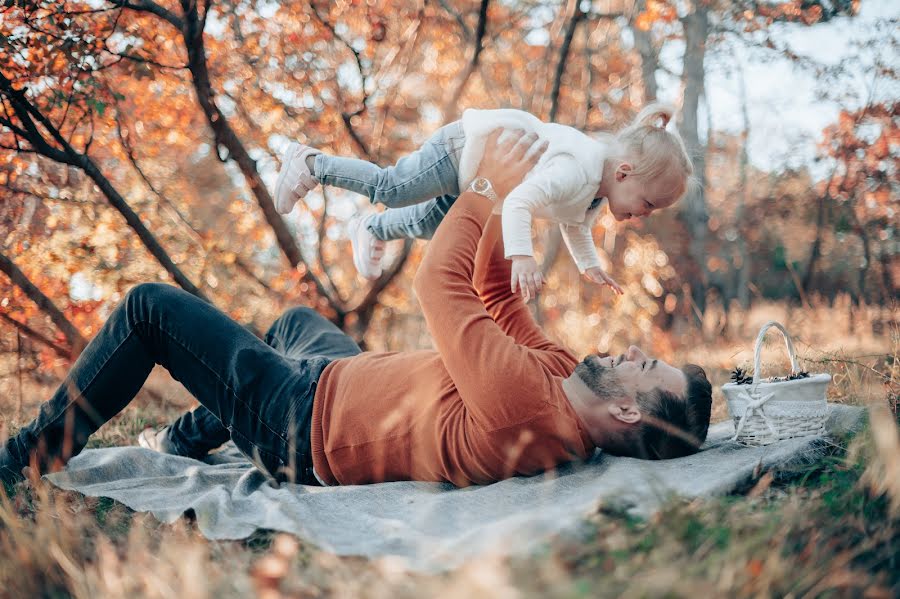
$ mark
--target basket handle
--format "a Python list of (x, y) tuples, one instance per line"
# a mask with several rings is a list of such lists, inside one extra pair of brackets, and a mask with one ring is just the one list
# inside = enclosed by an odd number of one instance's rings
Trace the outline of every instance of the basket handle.
[(782, 333), (791, 363), (791, 374), (797, 374), (799, 370), (795, 349), (791, 338), (784, 326), (775, 321), (767, 321), (761, 328), (757, 337), (755, 346), (754, 367), (754, 372), (752, 384), (752, 390), (755, 391), (760, 382), (762, 342), (769, 328), (775, 327)]

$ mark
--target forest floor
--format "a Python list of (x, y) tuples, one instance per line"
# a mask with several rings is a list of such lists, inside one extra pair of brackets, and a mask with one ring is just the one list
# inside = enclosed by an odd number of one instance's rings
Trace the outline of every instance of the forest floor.
[[(747, 494), (690, 501), (674, 500), (647, 521), (602, 507), (587, 517), (587, 533), (578, 539), (554, 539), (527, 557), (483, 557), (445, 574), (427, 576), (406, 572), (396, 560), (338, 557), (292, 536), (262, 530), (241, 542), (206, 541), (188, 518), (168, 526), (111, 500), (62, 491), (44, 483), (22, 483), (5, 490), (9, 498), (0, 497), (0, 597), (268, 597), (621, 597), (760, 597), (900, 597), (900, 442), (898, 438), (897, 390), (900, 383), (900, 340), (895, 322), (882, 331), (867, 321), (846, 322), (846, 318), (824, 313), (792, 319), (808, 369), (833, 374), (829, 401), (870, 407), (870, 425), (854, 437), (837, 441), (829, 456), (776, 482), (765, 472)], [(195, 404), (184, 388), (157, 370), (133, 404), (93, 436), (89, 448), (133, 444), (142, 428), (164, 424)], [(12, 432), (52, 393), (60, 373), (34, 373), (0, 378), (0, 413)], [(678, 359), (707, 365), (715, 387), (727, 382), (731, 368), (747, 359), (749, 340), (720, 337), (715, 343), (678, 349)], [(728, 418), (724, 402), (717, 388), (713, 422)], [(3, 373), (15, 372), (6, 364), (0, 364)]]

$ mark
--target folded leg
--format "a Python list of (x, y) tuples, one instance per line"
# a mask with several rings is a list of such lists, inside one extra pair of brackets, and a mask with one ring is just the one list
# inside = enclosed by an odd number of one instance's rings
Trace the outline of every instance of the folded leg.
[(245, 454), (275, 478), (297, 475), (291, 468), (305, 463), (307, 455), (295, 456), (303, 442), (290, 434), (299, 428), (292, 422), (301, 406), (311, 403), (314, 384), (328, 360), (294, 360), (280, 353), (208, 303), (174, 286), (151, 283), (133, 287), (89, 344), (51, 399), (42, 405), (38, 417), (8, 441), (4, 449), (21, 465), (36, 461), (42, 471), (55, 461), (63, 463), (81, 451), (91, 434), (130, 403), (156, 363), (162, 365), (215, 416)]
[(443, 195), (423, 203), (401, 208), (389, 209), (383, 212), (371, 215), (366, 222), (367, 228), (375, 237), (384, 241), (403, 238), (426, 239), (431, 239), (457, 197), (456, 195)]
[[(332, 323), (309, 307), (296, 307), (287, 311), (272, 324), (265, 337), (265, 343), (282, 355), (291, 359), (322, 357), (332, 360), (358, 354), (361, 350), (352, 339)], [(201, 457), (230, 440), (229, 432), (216, 415), (203, 404), (182, 415), (166, 429), (165, 434), (177, 454), (192, 457)]]
[(320, 154), (315, 157), (314, 172), (316, 179), (323, 183), (367, 195), (372, 203), (379, 203), (391, 208), (399, 208), (414, 205), (445, 194), (458, 195), (458, 165), (465, 139), (461, 122), (457, 121), (441, 128), (416, 151), (399, 159), (395, 165), (383, 168), (364, 160)]

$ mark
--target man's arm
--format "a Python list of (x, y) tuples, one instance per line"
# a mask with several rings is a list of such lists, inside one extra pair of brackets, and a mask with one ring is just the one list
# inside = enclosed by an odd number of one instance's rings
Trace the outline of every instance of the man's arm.
[(476, 254), (473, 281), (487, 312), (503, 331), (518, 343), (534, 350), (559, 353), (561, 358), (567, 363), (575, 360), (569, 352), (548, 339), (536, 322), (521, 295), (511, 292), (509, 281), (510, 277), (510, 261), (505, 258), (504, 245), (501, 236), (501, 218), (496, 214), (492, 214), (485, 227)]
[[(466, 191), (456, 201), (429, 244), (414, 281), (414, 287), (436, 347), (469, 412), (479, 427), (492, 431), (521, 422), (547, 406), (543, 398), (551, 396), (550, 379), (545, 371), (546, 366), (530, 348), (520, 345), (503, 331), (488, 313), (473, 284), (475, 257), (484, 226), (491, 214), (492, 204), (486, 197)], [(498, 150), (495, 135), (487, 142), (482, 174), (491, 181), (501, 198), (511, 189), (509, 174), (526, 173), (529, 160), (524, 157), (527, 148), (518, 143), (513, 150)]]

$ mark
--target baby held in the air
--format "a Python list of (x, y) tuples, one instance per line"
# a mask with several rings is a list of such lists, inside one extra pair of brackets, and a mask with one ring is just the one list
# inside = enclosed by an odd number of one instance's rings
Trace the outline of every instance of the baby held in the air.
[(395, 165), (383, 168), (363, 160), (329, 155), (299, 143), (290, 143), (284, 155), (275, 190), (276, 207), (280, 213), (289, 213), (296, 202), (321, 183), (367, 195), (372, 203), (381, 203), (389, 209), (349, 221), (349, 231), (356, 269), (368, 280), (380, 277), (385, 241), (404, 238), (430, 238), (457, 197), (468, 189), (497, 200), (488, 180), (475, 177), (487, 136), (495, 129), (526, 131), (534, 150), (546, 149), (526, 179), (502, 201), (502, 227), (505, 256), (512, 261), (511, 289), (520, 289), (526, 301), (535, 295), (543, 283), (540, 267), (535, 259), (531, 235), (532, 218), (544, 218), (559, 223), (563, 239), (580, 272), (599, 285), (608, 285), (618, 294), (622, 288), (603, 270), (592, 236), (592, 227), (605, 202), (616, 221), (645, 216), (674, 204), (685, 193), (693, 168), (680, 136), (666, 129), (673, 113), (670, 107), (654, 104), (646, 107), (629, 126), (617, 133), (590, 137), (572, 127), (543, 122), (529, 113), (510, 109), (465, 111), (462, 119), (440, 128), (418, 150), (399, 159)]

